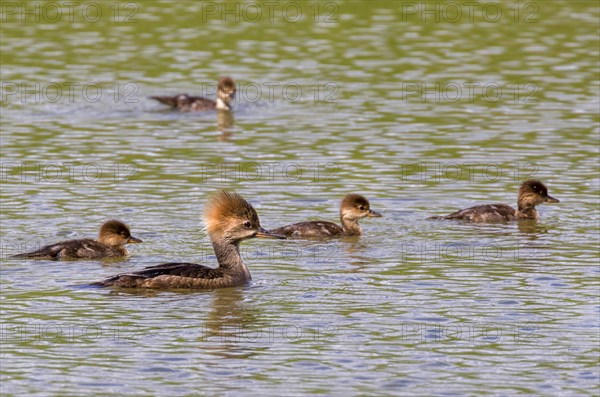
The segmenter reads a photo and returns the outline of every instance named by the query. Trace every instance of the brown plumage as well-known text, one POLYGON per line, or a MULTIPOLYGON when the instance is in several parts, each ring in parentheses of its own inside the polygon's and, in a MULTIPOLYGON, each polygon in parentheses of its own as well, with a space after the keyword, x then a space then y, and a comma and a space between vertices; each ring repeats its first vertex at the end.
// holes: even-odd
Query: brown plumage
POLYGON ((188 112, 193 111, 204 111, 216 109, 219 110, 232 110, 232 103, 235 96, 236 88, 235 84, 232 78, 228 77, 223 77, 219 79, 217 94, 217 100, 215 101, 202 97, 190 96, 187 94, 181 94, 173 96, 152 96, 151 98, 156 100, 164 104, 180 110, 188 112))
POLYGON ((271 230, 272 233, 283 235, 287 237, 298 238, 324 238, 346 236, 357 236, 363 233, 358 221, 365 217, 381 217, 381 214, 370 209, 370 203, 366 198, 358 194, 348 194, 342 200, 340 206, 340 215, 341 227, 333 222, 323 221, 310 221, 297 223, 281 227, 271 230))
POLYGON ((125 245, 131 243, 140 243, 143 241, 132 236, 128 227, 122 222, 115 220, 109 220, 103 224, 100 230, 98 240, 88 239, 69 240, 45 246, 35 251, 14 255, 13 258, 42 259, 60 260, 63 259, 96 259, 128 256, 128 252, 125 245))
POLYGON ((548 195, 548 191, 545 185, 539 180, 526 180, 520 186, 518 198, 518 206, 516 210, 510 206, 505 204, 496 204, 480 205, 457 211, 445 216, 430 217, 429 219, 460 220, 469 222, 482 223, 491 223, 506 222, 523 219, 539 219, 539 214, 535 207, 540 204, 545 203, 557 203, 560 201, 548 195))
POLYGON ((242 285, 251 280, 250 274, 243 262, 239 252, 239 245, 241 241, 252 238, 276 238, 285 239, 285 237, 276 235, 267 231, 261 227, 257 213, 251 205, 239 195, 232 192, 220 191, 210 198, 205 208, 204 215, 207 231, 212 243, 218 262, 218 268, 210 268, 203 265, 190 263, 168 263, 147 267, 139 271, 117 275, 100 282, 92 284, 99 286, 110 286, 126 288, 153 288, 162 289, 181 288, 208 289, 230 287, 242 285))

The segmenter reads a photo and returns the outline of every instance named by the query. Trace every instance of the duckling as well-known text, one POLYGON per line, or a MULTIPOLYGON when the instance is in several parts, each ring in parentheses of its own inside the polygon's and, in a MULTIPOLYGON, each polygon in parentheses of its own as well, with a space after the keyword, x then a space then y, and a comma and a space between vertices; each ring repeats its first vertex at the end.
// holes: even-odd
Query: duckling
POLYGON ((244 285, 251 280, 249 271, 243 262, 239 250, 239 242, 252 238, 268 238, 285 239, 285 237, 273 234, 261 227, 257 213, 251 205, 239 195, 232 192, 220 191, 210 198, 205 208, 204 215, 207 231, 217 258, 218 266, 214 268, 192 263, 168 263, 147 267, 139 271, 119 274, 91 285, 107 287, 170 289, 180 288, 195 289, 209 289, 231 287, 244 285))
POLYGON ((557 203, 560 201, 550 196, 546 187, 540 180, 525 180, 520 187, 518 197, 518 206, 517 210, 506 204, 496 204, 480 205, 457 211, 451 214, 444 216, 435 216, 427 219, 461 220, 469 222, 484 223, 489 223, 506 222, 525 219, 539 219, 539 214, 534 206, 544 203, 557 203))
POLYGON ((230 111, 232 108, 232 102, 235 96, 236 88, 235 84, 232 78, 228 77, 223 77, 219 79, 217 94, 217 100, 215 101, 202 97, 190 96, 187 94, 181 94, 174 96, 155 96, 149 97, 162 103, 186 112, 195 111, 204 111, 216 109, 230 111))
POLYGON ((140 243, 143 241, 132 236, 128 227, 122 222, 115 220, 109 220, 101 226, 98 239, 96 240, 90 238, 64 241, 45 246, 35 251, 13 255, 13 258, 40 259, 60 260, 63 259, 96 259, 128 256, 128 252, 125 245, 132 243, 140 243))
POLYGON ((297 223, 277 228, 269 232, 289 237, 300 238, 323 238, 345 236, 358 236, 362 234, 362 230, 358 222, 361 219, 367 217, 382 217, 381 214, 370 209, 369 201, 361 195, 357 194, 347 194, 342 200, 340 206, 340 219, 342 226, 326 221, 310 221, 297 223))

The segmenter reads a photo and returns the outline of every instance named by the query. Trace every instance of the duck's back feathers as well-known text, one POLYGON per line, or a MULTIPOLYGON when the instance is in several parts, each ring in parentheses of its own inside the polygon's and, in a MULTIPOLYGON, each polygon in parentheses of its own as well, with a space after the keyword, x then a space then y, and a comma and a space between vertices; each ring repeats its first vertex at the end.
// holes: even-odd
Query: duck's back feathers
POLYGON ((202 265, 190 263, 167 263, 148 267, 136 272, 120 274, 91 285, 106 287, 110 286, 128 288, 215 288, 239 285, 234 278, 225 275, 222 270, 210 268, 202 265))
POLYGON ((216 105, 216 102, 206 98, 194 96, 190 96, 186 94, 180 94, 175 96, 152 96, 151 98, 156 100, 166 105, 185 111, 189 111, 208 110, 215 109, 216 105))
POLYGON ((507 222, 516 220, 516 210, 510 206, 505 204, 489 204, 487 205, 480 205, 457 211, 445 216, 439 216, 428 218, 431 219, 458 220, 477 223, 492 223, 507 222))
POLYGON ((45 246, 35 251, 14 255, 13 258, 34 259, 49 259, 53 260, 70 259, 97 259, 109 257, 119 257, 127 255, 127 250, 123 247, 117 247, 109 246, 93 239, 81 239, 65 241, 45 246))
POLYGON ((344 230, 338 225, 332 222, 324 221, 307 221, 284 226, 269 231, 272 233, 289 237, 304 237, 308 238, 331 237, 343 236, 344 230))

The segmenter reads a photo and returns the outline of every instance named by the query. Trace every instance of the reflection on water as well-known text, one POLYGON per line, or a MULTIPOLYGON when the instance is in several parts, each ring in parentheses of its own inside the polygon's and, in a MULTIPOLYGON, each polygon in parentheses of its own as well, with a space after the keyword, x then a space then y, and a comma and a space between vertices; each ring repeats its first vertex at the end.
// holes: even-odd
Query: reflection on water
POLYGON ((256 309, 252 309, 249 303, 243 301, 244 290, 227 288, 214 291, 212 303, 207 318, 199 326, 203 331, 202 337, 198 338, 204 352, 220 358, 230 357, 234 358, 249 357, 255 355, 250 351, 239 344, 245 342, 252 342, 256 337, 252 333, 261 331, 260 322, 264 316, 256 309))
POLYGON ((217 113, 217 127, 221 134, 219 138, 220 141, 226 141, 233 136, 232 130, 234 126, 234 119, 233 112, 220 110, 217 113))
MULTIPOLYGON (((598 175, 598 2, 557 2, 493 3, 504 11, 497 20, 479 15, 469 22, 465 8, 460 22, 426 13, 418 2, 295 2, 304 14, 299 20, 222 21, 210 2, 119 3, 119 21, 20 20, 7 2, 1 30, 1 255, 0 391, 7 395, 119 395, 126 388, 136 395, 183 395, 197 389, 208 395, 243 394, 256 389, 267 395, 304 394, 349 395, 478 395, 488 390, 505 395, 592 395, 598 386, 598 236, 600 179, 598 175), (208 195, 221 187, 238 190, 254 205, 265 228, 311 219, 335 220, 341 196, 351 192, 364 194, 384 218, 363 224, 363 237, 328 241, 244 242, 241 250, 254 280, 248 287, 210 291, 127 291, 84 287, 107 276, 169 261, 217 264, 199 218, 208 195), (131 258, 117 261, 14 261, 9 255, 66 238, 82 238, 108 217, 125 220, 145 243, 132 247, 131 258), (562 203, 540 206, 540 221, 484 225, 431 221, 427 217, 490 202, 514 203, 519 182, 530 177, 541 179, 562 203), (233 112, 182 113, 163 108, 147 98, 158 91, 201 93, 221 75, 231 75, 239 85, 233 112)), ((431 2, 429 12, 450 12, 458 3, 439 6, 431 2)), ((103 6, 103 17, 113 17, 116 10, 103 6)))
POLYGON ((541 235, 548 233, 550 230, 548 226, 541 224, 534 220, 524 220, 517 222, 518 228, 521 233, 525 234, 528 238, 533 239, 537 239, 541 235))

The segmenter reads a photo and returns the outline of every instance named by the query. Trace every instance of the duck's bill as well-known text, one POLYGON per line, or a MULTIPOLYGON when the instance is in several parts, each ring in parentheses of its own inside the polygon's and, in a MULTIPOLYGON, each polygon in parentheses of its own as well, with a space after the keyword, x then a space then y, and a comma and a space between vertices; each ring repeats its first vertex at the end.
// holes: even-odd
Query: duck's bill
POLYGON ((131 235, 127 242, 131 244, 132 243, 142 243, 143 241, 143 240, 136 238, 132 236, 131 235))
POLYGON ((260 228, 258 232, 255 235, 255 237, 260 238, 281 239, 286 239, 286 237, 282 235, 275 234, 263 228, 260 228))
POLYGON ((561 202, 559 200, 548 195, 549 196, 547 196, 545 201, 548 203, 557 203, 561 202))
POLYGON ((369 210, 369 212, 367 216, 370 217, 382 217, 382 214, 372 210, 369 210))

